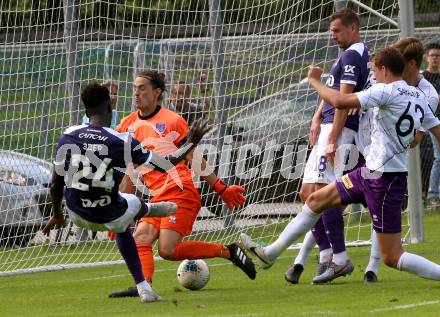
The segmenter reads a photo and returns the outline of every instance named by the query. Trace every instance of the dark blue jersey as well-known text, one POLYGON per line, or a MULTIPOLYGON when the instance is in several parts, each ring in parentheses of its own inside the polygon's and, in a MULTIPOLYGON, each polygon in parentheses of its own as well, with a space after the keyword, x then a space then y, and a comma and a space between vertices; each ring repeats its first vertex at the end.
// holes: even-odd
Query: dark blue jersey
POLYGON ((55 163, 58 174, 63 173, 66 185, 65 194, 66 203, 69 208, 81 217, 89 221, 97 223, 107 223, 123 215, 127 207, 125 200, 117 193, 127 165, 132 162, 136 165, 148 163, 151 157, 151 153, 140 145, 138 141, 130 137, 129 133, 120 133, 106 127, 90 125, 82 125, 69 128, 62 134, 57 147, 57 155, 55 163))
MULTIPOLYGON (((342 83, 354 85, 354 92, 362 91, 366 86, 370 71, 369 52, 368 48, 362 43, 355 43, 341 53, 339 57, 333 65, 326 83, 327 86, 339 91, 342 83)), ((330 104, 324 103, 322 114, 322 123, 333 123, 335 110, 330 104)), ((348 116, 344 127, 350 128, 356 132, 358 128, 358 116, 348 116)))

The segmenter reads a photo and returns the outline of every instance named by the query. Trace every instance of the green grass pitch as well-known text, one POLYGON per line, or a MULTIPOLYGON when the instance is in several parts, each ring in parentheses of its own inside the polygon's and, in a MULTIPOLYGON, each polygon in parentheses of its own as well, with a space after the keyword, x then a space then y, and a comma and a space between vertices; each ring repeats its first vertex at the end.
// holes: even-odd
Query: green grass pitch
MULTIPOLYGON (((179 263, 164 261, 157 262, 154 286, 157 292, 165 299, 161 302, 146 304, 141 303, 138 298, 112 299, 107 297, 109 292, 126 288, 132 284, 128 271, 124 265, 21 275, 0 278, 0 316, 147 316, 247 316, 251 317, 272 316, 440 316, 440 281, 425 280, 404 272, 399 272, 381 265, 379 275, 380 282, 371 286, 363 283, 363 269, 368 262, 369 247, 355 247, 348 250, 356 268, 351 276, 338 279, 331 284, 315 286, 310 284, 314 271, 318 252, 314 250, 299 285, 288 285, 284 280, 283 275, 297 251, 287 251, 269 271, 259 270, 256 281, 250 280, 227 261, 216 259, 207 261, 211 272, 211 279, 206 287, 199 291, 191 291, 181 288, 176 279, 176 269, 179 263)), ((427 214, 425 218, 425 243, 406 246, 406 250, 419 254, 440 263, 440 229, 440 214, 427 214)))

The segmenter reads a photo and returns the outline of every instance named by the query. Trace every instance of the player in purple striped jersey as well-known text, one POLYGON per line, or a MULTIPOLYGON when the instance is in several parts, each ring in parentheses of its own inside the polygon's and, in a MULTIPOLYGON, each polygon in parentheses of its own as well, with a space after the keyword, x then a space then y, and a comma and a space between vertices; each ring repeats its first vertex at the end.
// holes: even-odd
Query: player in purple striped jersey
POLYGON ((142 302, 152 302, 160 299, 146 281, 143 275, 135 243, 129 227, 131 222, 145 216, 158 217, 165 217, 174 213, 177 208, 176 204, 169 202, 152 203, 146 204, 134 195, 121 193, 117 190, 128 164, 142 165, 163 172, 171 172, 175 164, 183 159, 187 154, 191 152, 208 130, 205 123, 199 121, 191 129, 188 135, 186 143, 177 151, 164 158, 150 152, 141 145, 127 133, 119 133, 110 128, 112 113, 108 88, 95 84, 90 84, 83 91, 81 95, 82 100, 85 105, 87 114, 90 119, 90 124, 70 127, 63 134, 58 143, 51 188, 52 206, 52 216, 43 230, 44 234, 49 235, 51 229, 57 226, 62 226, 65 222, 62 210, 62 198, 64 193, 68 213, 72 221, 79 227, 96 231, 105 231, 110 230, 116 233, 116 243, 135 281, 142 302))
MULTIPOLYGON (((402 78, 405 62, 404 58, 398 50, 392 47, 388 47, 376 54, 373 61, 373 70, 377 83, 365 91, 353 94, 343 94, 327 87, 320 82, 322 71, 319 67, 310 67, 308 76, 312 85, 323 99, 340 109, 351 108, 372 109, 371 144, 365 151, 366 165, 358 168, 314 193, 308 198, 302 210, 286 227, 275 242, 265 247, 261 247, 245 234, 240 235, 242 245, 252 253, 263 268, 269 268, 280 254, 296 239, 315 224, 324 209, 354 203, 362 203, 368 207, 381 251, 384 263, 390 267, 409 272, 428 279, 440 280, 440 266, 422 257, 403 250, 401 239, 401 210, 407 186, 407 151, 417 131, 421 128, 428 130, 440 141, 440 122, 435 116, 428 104, 426 97, 416 88, 408 85, 402 78)), ((339 269, 335 266, 331 266, 334 271, 339 269)))
MULTIPOLYGON (((358 128, 358 115, 347 116, 347 110, 334 109, 329 103, 322 101, 312 119, 309 141, 313 148, 306 165, 300 194, 302 201, 306 201, 310 194, 332 182, 344 172, 347 153, 341 150, 336 151, 338 147, 345 148, 354 143, 354 137, 358 128)), ((332 14, 330 21, 330 31, 332 38, 342 51, 340 55, 331 68, 326 85, 331 88, 344 93, 358 92, 364 89, 370 72, 369 51, 365 44, 360 41, 359 26, 359 19, 356 13, 349 9, 343 9, 332 14)), ((298 283, 302 271, 315 239, 320 251, 320 259, 313 283, 321 283, 326 282, 321 277, 332 262, 345 267, 341 275, 350 274, 354 268, 346 253, 344 237, 344 221, 339 208, 331 208, 323 213, 320 219, 312 230, 313 236, 309 233, 305 238, 302 247, 292 266, 285 272, 285 279, 294 284, 298 283)))

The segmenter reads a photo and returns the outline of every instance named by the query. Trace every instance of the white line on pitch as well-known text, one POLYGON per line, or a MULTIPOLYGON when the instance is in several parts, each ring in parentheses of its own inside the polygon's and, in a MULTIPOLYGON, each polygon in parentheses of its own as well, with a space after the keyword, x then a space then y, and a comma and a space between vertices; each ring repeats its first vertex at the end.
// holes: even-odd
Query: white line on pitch
MULTIPOLYGON (((76 280, 72 280, 72 282, 79 282, 95 280, 108 279, 129 276, 130 274, 126 273, 128 274, 122 274, 106 276, 102 276, 93 278, 89 278, 76 280)), ((221 263, 209 264, 209 267, 214 267, 231 265, 231 263, 225 262, 226 263, 221 263)), ((177 269, 175 268, 171 268, 169 269, 159 269, 155 270, 155 273, 174 271, 177 269)), ((288 258, 291 258, 291 256, 281 256, 277 258, 279 259, 288 258)))
POLYGON ((439 304, 440 302, 439 300, 435 301, 426 301, 412 304, 400 305, 395 306, 387 308, 375 309, 370 311, 370 313, 384 312, 389 311, 404 309, 407 309, 422 306, 437 304, 439 304))
MULTIPOLYGON (((123 277, 131 275, 127 273, 128 274, 122 274, 114 275, 99 277, 76 280, 73 281, 77 282, 80 282, 94 280, 98 280, 105 279, 123 277)), ((175 268, 172 268, 168 269, 158 269, 153 272, 157 273, 170 271, 174 271, 177 269, 175 268)), ((219 266, 224 266, 232 264, 230 263, 219 263, 215 264, 211 264, 208 266, 212 267, 219 266)))

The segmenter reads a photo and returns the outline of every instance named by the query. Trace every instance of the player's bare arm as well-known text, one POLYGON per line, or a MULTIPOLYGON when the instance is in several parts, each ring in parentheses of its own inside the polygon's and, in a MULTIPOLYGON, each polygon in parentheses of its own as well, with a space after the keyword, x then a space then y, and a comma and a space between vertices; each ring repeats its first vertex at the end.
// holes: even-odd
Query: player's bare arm
POLYGON ((136 190, 136 187, 133 182, 135 176, 134 175, 134 168, 133 164, 128 164, 127 168, 126 169, 126 173, 121 181, 120 185, 119 186, 119 191, 125 193, 135 194, 136 190))
POLYGON ((52 203, 52 213, 51 217, 46 225, 43 229, 43 233, 48 236, 50 232, 56 225, 60 226, 64 226, 65 221, 62 210, 62 202, 64 186, 64 177, 58 174, 55 168, 54 168, 51 185, 50 192, 52 203))
MULTIPOLYGON (((346 122, 348 114, 348 109, 336 109, 333 122, 332 129, 328 138, 328 147, 326 151, 326 158, 334 165, 334 159, 338 144, 337 142, 341 134, 346 122)), ((342 83, 340 86, 340 92, 344 94, 348 94, 353 93, 354 89, 354 85, 350 84, 342 83)))
POLYGON ((417 146, 423 139, 426 134, 424 132, 418 131, 417 131, 413 141, 411 142, 410 147, 411 148, 413 148, 417 146))
POLYGON ((320 129, 322 113, 324 102, 325 101, 321 100, 312 118, 310 130, 309 135, 309 145, 312 146, 316 144, 320 133, 320 129))
POLYGON ((358 97, 354 94, 343 94, 339 92, 324 85, 320 80, 322 73, 322 68, 314 66, 309 66, 308 77, 311 84, 323 100, 327 102, 337 109, 341 109, 360 108, 360 103, 358 97))

